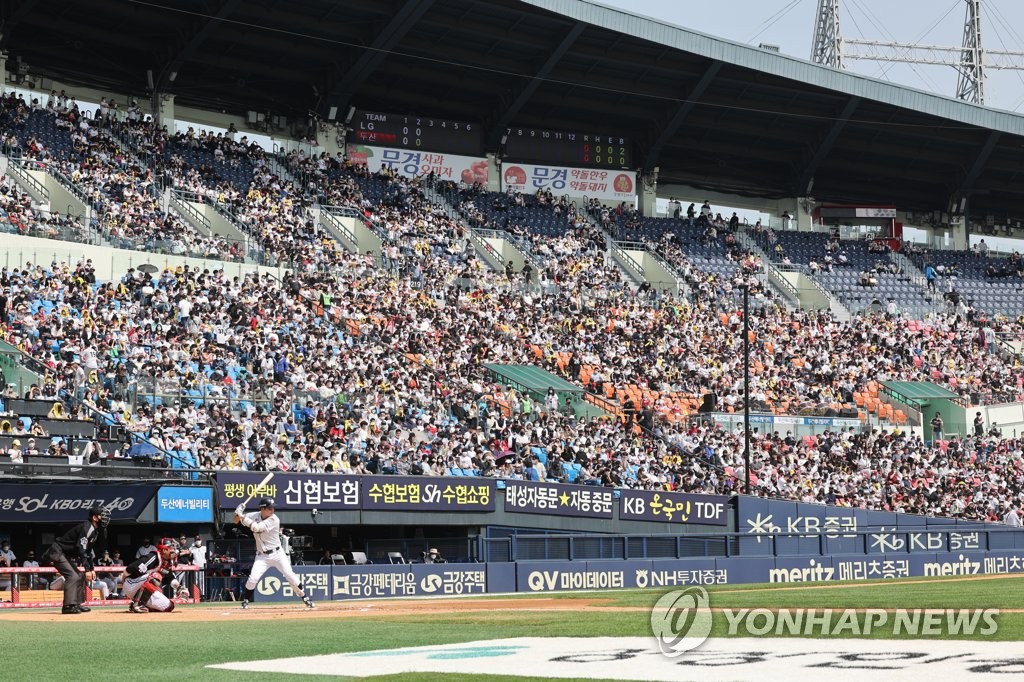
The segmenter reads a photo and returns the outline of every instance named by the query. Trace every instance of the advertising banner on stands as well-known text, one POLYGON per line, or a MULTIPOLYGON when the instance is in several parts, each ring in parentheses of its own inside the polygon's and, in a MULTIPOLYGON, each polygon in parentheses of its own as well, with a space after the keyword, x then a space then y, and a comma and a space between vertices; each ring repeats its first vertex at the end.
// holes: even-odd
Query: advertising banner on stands
POLYGON ((566 195, 578 198, 596 198, 607 201, 620 201, 633 202, 636 198, 636 173, 632 171, 569 167, 506 162, 502 167, 502 191, 513 191, 528 194, 534 194, 540 189, 549 190, 556 196, 566 195))
POLYGON ((597 487, 525 481, 506 481, 504 510, 508 512, 611 519, 614 505, 614 494, 612 489, 597 487))
MULTIPOLYGON (((252 494, 257 501, 260 496, 274 497, 278 510, 306 510, 317 508, 326 511, 359 509, 359 489, 361 477, 331 474, 299 473, 278 473, 266 485, 257 489, 266 472, 218 472, 216 479, 219 506, 223 509, 232 509, 252 494)), ((250 501, 250 508, 255 509, 257 505, 256 501, 250 501)))
POLYGON ((636 490, 621 490, 619 516, 620 520, 660 521, 682 524, 690 523, 721 526, 727 526, 729 518, 727 504, 728 496, 636 490))
POLYGON ((109 509, 112 520, 136 520, 156 492, 156 486, 128 485, 46 485, 2 484, 0 488, 0 522, 64 522, 85 520, 87 510, 95 505, 109 509))
POLYGON ((361 504, 363 510, 475 512, 493 512, 495 508, 495 480, 482 478, 454 479, 438 479, 418 477, 384 476, 364 477, 361 504))
POLYGON ((395 172, 400 175, 411 178, 432 173, 441 179, 466 184, 480 183, 486 185, 489 178, 489 168, 487 159, 434 152, 429 152, 405 149, 348 144, 347 149, 348 158, 354 163, 366 166, 371 173, 377 173, 384 169, 395 172))
POLYGON ((749 556, 777 554, 844 554, 857 553, 876 554, 974 550, 1015 548, 1014 534, 984 533, 986 529, 997 530, 1006 528, 1001 524, 986 524, 875 510, 856 509, 819 504, 741 496, 737 500, 737 531, 751 536, 739 539, 740 553, 749 556), (985 544, 990 538, 993 545, 989 548, 985 544), (767 536, 775 536, 774 545, 767 536), (857 532, 870 532, 865 537, 857 532))
POLYGON ((213 489, 208 487, 162 486, 157 493, 157 522, 166 522, 209 523, 213 521, 213 489))
MULTIPOLYGON (((260 489, 255 489, 265 476, 264 472, 222 472, 217 475, 218 500, 221 509, 233 508, 252 494, 255 500, 264 495, 275 498, 278 510, 286 511, 318 509, 322 511, 343 510, 413 511, 490 512, 495 510, 495 480, 479 478, 443 479, 402 476, 346 476, 334 474, 278 473, 260 489)), ((250 501, 250 508, 256 508, 256 501, 250 501)))

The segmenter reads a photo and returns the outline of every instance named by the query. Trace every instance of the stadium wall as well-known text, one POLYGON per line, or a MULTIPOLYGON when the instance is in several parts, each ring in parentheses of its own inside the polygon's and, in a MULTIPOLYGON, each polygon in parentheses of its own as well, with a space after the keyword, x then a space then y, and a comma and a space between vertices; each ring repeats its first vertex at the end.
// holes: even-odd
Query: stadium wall
POLYGON ((967 423, 973 423, 974 413, 980 411, 988 428, 997 423, 1004 437, 1018 438, 1018 434, 1024 434, 1024 402, 1014 402, 967 409, 967 423))
POLYGON ((223 269, 227 276, 243 276, 249 273, 257 272, 281 278, 288 270, 283 267, 274 268, 243 263, 161 254, 45 239, 5 233, 3 254, 0 258, 0 264, 9 268, 23 265, 27 262, 47 266, 52 262, 66 261, 73 265, 82 259, 92 259, 97 280, 119 280, 132 267, 147 263, 155 265, 160 269, 188 265, 192 268, 207 269, 223 269))
POLYGON ((92 210, 80 199, 72 193, 54 177, 44 171, 31 169, 26 171, 47 190, 50 210, 75 216, 92 217, 92 210))
MULTIPOLYGON (((872 557, 839 555, 815 558, 787 557, 761 558, 702 558, 675 560, 637 560, 570 562, 559 561, 469 564, 414 564, 295 567, 307 591, 316 601, 338 601, 368 598, 447 596, 481 594, 570 592, 612 589, 671 589, 693 585, 775 583, 811 583, 1024 573, 1024 549, 1015 551, 903 554, 888 554, 872 557)), ((269 571, 257 584, 255 600, 271 602, 296 599, 289 585, 276 570, 269 571)), ((226 577, 212 588, 235 589, 240 578, 226 577)))

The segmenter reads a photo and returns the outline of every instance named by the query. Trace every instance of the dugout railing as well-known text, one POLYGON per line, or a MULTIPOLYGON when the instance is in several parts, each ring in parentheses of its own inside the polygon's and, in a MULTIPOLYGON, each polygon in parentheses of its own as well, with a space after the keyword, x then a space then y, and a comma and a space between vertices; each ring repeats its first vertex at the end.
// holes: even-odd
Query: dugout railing
MULTIPOLYGON (((54 567, 29 568, 0 566, 0 608, 61 608, 63 601, 63 585, 50 586, 60 575, 54 567), (45 585, 39 578, 45 579, 45 585)), ((205 571, 194 566, 180 565, 172 567, 173 577, 179 581, 178 589, 172 589, 169 584, 165 584, 165 594, 177 604, 188 604, 199 603, 205 595, 205 571)), ((121 596, 105 599, 101 597, 102 589, 95 583, 85 585, 85 606, 127 606, 130 600, 121 596)), ((124 570, 124 566, 98 567, 94 569, 99 580, 109 577, 115 591, 121 589, 120 577, 124 570)), ((120 592, 110 592, 112 596, 120 592)), ((80 574, 85 572, 80 568, 80 574)))

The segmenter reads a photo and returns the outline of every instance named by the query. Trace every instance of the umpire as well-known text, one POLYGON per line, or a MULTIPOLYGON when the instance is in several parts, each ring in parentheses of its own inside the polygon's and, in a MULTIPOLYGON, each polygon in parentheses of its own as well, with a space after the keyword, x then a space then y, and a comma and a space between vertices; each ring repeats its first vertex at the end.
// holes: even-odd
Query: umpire
POLYGON ((54 567, 64 578, 64 590, 62 614, 76 614, 90 611, 90 608, 82 605, 84 598, 84 582, 71 558, 80 558, 85 570, 85 581, 92 581, 95 577, 93 566, 94 555, 93 547, 101 534, 105 535, 105 530, 109 522, 109 511, 98 506, 94 506, 88 510, 88 520, 74 526, 61 536, 57 538, 44 554, 44 559, 54 567))

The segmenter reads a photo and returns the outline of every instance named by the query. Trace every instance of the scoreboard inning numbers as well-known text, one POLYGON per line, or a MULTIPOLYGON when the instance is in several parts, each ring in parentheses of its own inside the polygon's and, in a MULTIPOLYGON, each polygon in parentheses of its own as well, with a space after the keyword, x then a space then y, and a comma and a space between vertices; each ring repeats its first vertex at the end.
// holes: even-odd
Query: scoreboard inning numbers
POLYGON ((508 128, 505 133, 506 139, 502 155, 510 161, 547 163, 574 166, 617 168, 629 168, 633 167, 632 143, 627 137, 571 131, 524 128, 508 128))
POLYGON ((513 162, 537 163, 581 167, 620 169, 633 169, 633 146, 631 139, 621 136, 577 131, 511 127, 506 129, 502 137, 503 143, 499 150, 484 150, 483 126, 476 122, 422 116, 411 114, 394 114, 357 109, 349 124, 348 143, 454 154, 479 157, 487 151, 499 151, 503 159, 513 162))
POLYGON ((483 156, 483 141, 482 128, 478 123, 448 119, 357 110, 351 121, 348 139, 350 143, 440 152, 470 156, 483 156))

